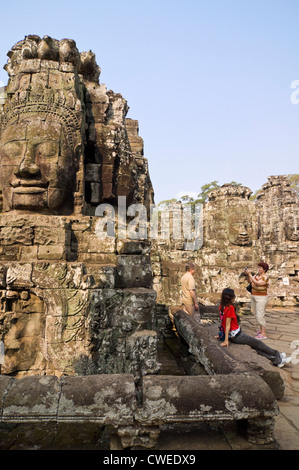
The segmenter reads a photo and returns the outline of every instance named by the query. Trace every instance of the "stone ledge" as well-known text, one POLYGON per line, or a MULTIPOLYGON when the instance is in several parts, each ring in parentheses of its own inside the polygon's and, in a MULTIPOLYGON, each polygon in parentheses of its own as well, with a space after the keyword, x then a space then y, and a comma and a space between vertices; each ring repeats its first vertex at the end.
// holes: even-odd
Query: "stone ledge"
MULTIPOLYGON (((271 389, 277 399, 279 400, 283 398, 285 390, 285 385, 280 373, 277 368, 271 364, 271 362, 264 357, 258 354, 249 346, 230 343, 229 348, 229 353, 233 356, 235 360, 239 361, 252 371, 259 375, 268 385, 271 389)), ((217 333, 218 328, 207 327, 213 335, 217 333)))
POLYGON ((28 376, 21 379, 13 379, 7 376, 0 376, 0 406, 1 416, 0 423, 38 423, 42 421, 57 422, 97 422, 107 425, 124 425, 133 424, 133 418, 136 407, 135 387, 133 375, 112 374, 110 375, 72 376, 59 378, 52 376, 28 376))
POLYGON ((284 394, 284 382, 277 368, 271 365, 267 359, 259 355, 253 350, 249 346, 230 343, 229 348, 222 348, 218 340, 214 337, 218 332, 217 325, 207 326, 200 325, 196 320, 192 319, 183 311, 179 311, 174 314, 174 321, 177 331, 189 346, 189 352, 195 357, 196 361, 203 365, 208 374, 231 374, 249 372, 253 372, 260 376, 267 384, 271 389, 276 399, 281 399, 284 394))
MULTIPOLYGON (((11 426, 19 427, 18 439, 14 443, 15 448, 23 445, 24 433, 30 424, 30 433, 36 438, 38 431, 44 423, 49 423, 49 436, 42 434, 43 445, 47 445, 47 438, 51 442, 55 433, 55 425, 75 424, 80 425, 80 432, 90 432, 90 424, 96 424, 114 429, 121 439, 123 448, 139 445, 150 449, 155 445, 159 435, 161 425, 180 423, 193 423, 207 421, 219 421, 246 420, 248 424, 248 441, 263 444, 273 441, 274 418, 278 413, 277 403, 269 387, 254 373, 239 373, 232 376, 228 375, 198 376, 162 376, 152 375, 144 377, 141 386, 137 389, 132 374, 119 374, 63 377, 59 378, 52 376, 29 376, 19 379, 0 375, 0 422, 1 448, 9 447, 11 426)), ((34 439, 30 445, 36 445, 34 439)))

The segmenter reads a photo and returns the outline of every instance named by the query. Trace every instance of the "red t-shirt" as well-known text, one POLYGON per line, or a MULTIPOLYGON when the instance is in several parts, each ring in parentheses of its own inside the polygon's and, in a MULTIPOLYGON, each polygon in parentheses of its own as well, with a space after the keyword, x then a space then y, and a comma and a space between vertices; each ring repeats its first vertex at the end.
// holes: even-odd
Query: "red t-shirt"
POLYGON ((224 332, 225 332, 226 323, 226 319, 231 317, 230 331, 235 330, 237 330, 239 327, 237 320, 237 319, 234 306, 232 305, 224 307, 223 314, 221 322, 224 332))

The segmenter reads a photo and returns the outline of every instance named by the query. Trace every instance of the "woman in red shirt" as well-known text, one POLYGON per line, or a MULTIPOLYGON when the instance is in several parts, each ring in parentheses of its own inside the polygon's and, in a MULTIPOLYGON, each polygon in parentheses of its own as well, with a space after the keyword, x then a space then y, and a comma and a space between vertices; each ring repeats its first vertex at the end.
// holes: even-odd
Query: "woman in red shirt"
POLYGON ((239 344, 246 344, 255 349, 257 353, 265 357, 271 361, 274 366, 282 367, 291 361, 291 357, 286 357, 285 353, 279 353, 278 351, 271 348, 261 341, 242 332, 238 322, 233 302, 235 297, 234 290, 227 288, 222 291, 220 306, 221 329, 224 334, 224 339, 221 343, 221 346, 228 347, 230 341, 239 344))

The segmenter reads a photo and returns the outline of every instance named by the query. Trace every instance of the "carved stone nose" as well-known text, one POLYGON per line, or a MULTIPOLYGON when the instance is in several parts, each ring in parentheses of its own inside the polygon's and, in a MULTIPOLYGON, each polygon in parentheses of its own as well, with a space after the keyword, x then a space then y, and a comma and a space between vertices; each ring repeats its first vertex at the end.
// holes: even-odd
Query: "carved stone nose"
POLYGON ((38 166, 36 165, 35 160, 35 153, 34 146, 28 144, 25 151, 24 158, 22 159, 18 169, 16 170, 15 175, 19 177, 28 178, 30 178, 35 177, 40 175, 40 171, 38 166))

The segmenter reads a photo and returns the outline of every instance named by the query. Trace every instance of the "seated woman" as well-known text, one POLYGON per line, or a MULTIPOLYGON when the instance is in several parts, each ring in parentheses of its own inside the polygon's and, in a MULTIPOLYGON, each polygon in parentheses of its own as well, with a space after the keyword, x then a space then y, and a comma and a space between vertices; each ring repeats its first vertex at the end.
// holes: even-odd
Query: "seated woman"
POLYGON ((258 354, 263 356, 270 360, 272 364, 280 368, 291 361, 291 357, 286 357, 286 353, 279 353, 278 351, 271 348, 261 341, 242 332, 238 322, 233 302, 235 297, 234 290, 227 288, 222 291, 220 306, 220 313, 221 325, 220 327, 224 334, 223 340, 220 346, 228 347, 230 341, 239 344, 245 344, 256 350, 258 354))

